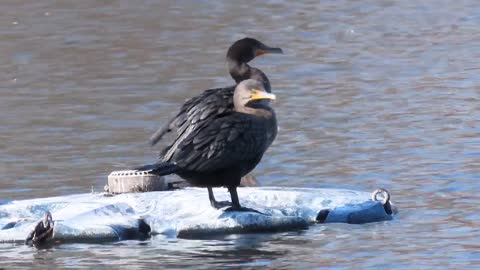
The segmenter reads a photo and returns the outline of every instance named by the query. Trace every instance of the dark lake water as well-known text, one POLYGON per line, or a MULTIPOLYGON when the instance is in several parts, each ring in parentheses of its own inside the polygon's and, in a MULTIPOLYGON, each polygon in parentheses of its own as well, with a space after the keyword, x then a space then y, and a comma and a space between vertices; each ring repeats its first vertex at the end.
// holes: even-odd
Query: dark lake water
POLYGON ((393 221, 362 225, 332 224, 316 226, 305 232, 274 234, 237 235, 205 240, 170 239, 159 236, 143 241, 129 241, 99 245, 84 244, 62 245, 45 251, 19 245, 0 245, 0 267, 81 268, 129 269, 146 268, 215 268, 369 269, 474 269, 480 266, 480 6, 477 1, 401 1, 379 0, 351 1, 344 0, 328 1, 159 1, 96 0, 66 1, 1 0, 0 9, 0 200, 45 197, 102 190, 109 172, 155 160, 159 148, 149 148, 147 140, 154 130, 169 118, 182 102, 205 89, 231 85, 225 62, 226 49, 234 41, 245 36, 255 37, 269 45, 283 47, 285 55, 266 55, 251 62, 269 76, 278 100, 274 105, 280 126, 278 137, 254 173, 263 185, 282 186, 344 188, 371 191, 378 187, 388 188, 401 213, 393 221))

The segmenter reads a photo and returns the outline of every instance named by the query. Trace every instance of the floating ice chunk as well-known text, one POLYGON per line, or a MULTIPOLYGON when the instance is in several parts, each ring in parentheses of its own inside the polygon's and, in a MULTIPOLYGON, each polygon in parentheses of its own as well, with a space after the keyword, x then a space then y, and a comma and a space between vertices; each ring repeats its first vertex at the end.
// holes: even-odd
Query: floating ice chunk
MULTIPOLYGON (((22 242, 47 211, 51 211, 54 222, 54 240, 61 242, 109 241, 147 237, 151 234, 163 234, 173 237, 198 237, 215 234, 259 232, 269 232, 304 229, 313 224, 334 222, 361 223, 389 220, 392 216, 386 213, 381 202, 371 200, 370 193, 347 190, 327 189, 256 187, 254 188, 238 188, 240 200, 243 206, 255 209, 265 214, 264 215, 252 212, 227 212, 215 209, 210 206, 206 190, 198 188, 189 188, 173 191, 121 194, 114 196, 105 196, 101 194, 83 194, 30 200, 1 202, 0 207, 0 242, 22 242)), ((214 191, 218 200, 230 200, 229 193, 224 189, 219 188, 214 191)))

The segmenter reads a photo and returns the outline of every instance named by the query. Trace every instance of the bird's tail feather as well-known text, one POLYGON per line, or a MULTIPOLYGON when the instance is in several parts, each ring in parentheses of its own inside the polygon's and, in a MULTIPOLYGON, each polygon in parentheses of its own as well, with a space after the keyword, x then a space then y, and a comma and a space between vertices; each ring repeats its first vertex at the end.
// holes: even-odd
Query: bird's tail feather
POLYGON ((166 133, 170 131, 170 123, 167 123, 159 128, 150 138, 149 141, 150 145, 153 146, 159 142, 166 133))
POLYGON ((153 174, 162 176, 164 175, 168 175, 176 172, 178 168, 176 164, 167 162, 158 162, 160 163, 151 164, 138 167, 134 168, 134 170, 141 171, 148 171, 153 174))

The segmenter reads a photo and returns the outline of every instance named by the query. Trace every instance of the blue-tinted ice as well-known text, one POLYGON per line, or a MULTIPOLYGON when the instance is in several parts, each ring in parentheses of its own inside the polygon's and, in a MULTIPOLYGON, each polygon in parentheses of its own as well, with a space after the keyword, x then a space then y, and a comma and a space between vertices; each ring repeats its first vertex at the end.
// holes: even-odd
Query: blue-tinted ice
MULTIPOLYGON (((372 201, 370 193, 347 190, 330 189, 283 188, 265 187, 239 188, 238 192, 242 206, 256 209, 266 215, 249 212, 227 212, 210 207, 206 189, 194 188, 172 191, 122 194, 108 197, 101 194, 85 194, 17 201, 3 202, 0 206, 0 242, 23 242, 30 231, 43 216, 46 211, 50 211, 55 222, 53 239, 60 241, 76 242, 95 241, 112 241, 144 237, 150 234, 163 234, 173 237, 200 237, 216 234, 281 231, 304 229, 316 223, 320 211, 324 210, 323 222, 365 223, 392 219, 380 202, 372 201)), ((229 195, 225 188, 214 189, 217 200, 230 200, 229 195)))

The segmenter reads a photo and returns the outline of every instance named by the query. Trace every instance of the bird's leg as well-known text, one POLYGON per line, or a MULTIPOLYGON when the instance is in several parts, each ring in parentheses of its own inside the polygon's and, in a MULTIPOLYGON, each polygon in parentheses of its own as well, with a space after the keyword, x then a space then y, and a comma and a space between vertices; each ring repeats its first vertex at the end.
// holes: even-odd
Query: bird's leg
POLYGON ((213 192, 212 187, 208 187, 208 193, 211 206, 217 209, 219 209, 227 206, 231 206, 232 204, 231 202, 227 201, 216 201, 213 192))
POLYGON ((238 194, 236 188, 236 187, 232 186, 234 187, 228 187, 228 190, 231 196, 232 206, 231 208, 234 209, 240 209, 242 208, 239 202, 238 194))
POLYGON ((237 191, 236 186, 229 186, 228 189, 231 195, 232 205, 232 206, 224 210, 227 211, 234 211, 249 212, 253 212, 261 214, 265 214, 264 213, 254 209, 243 207, 240 205, 237 191))

